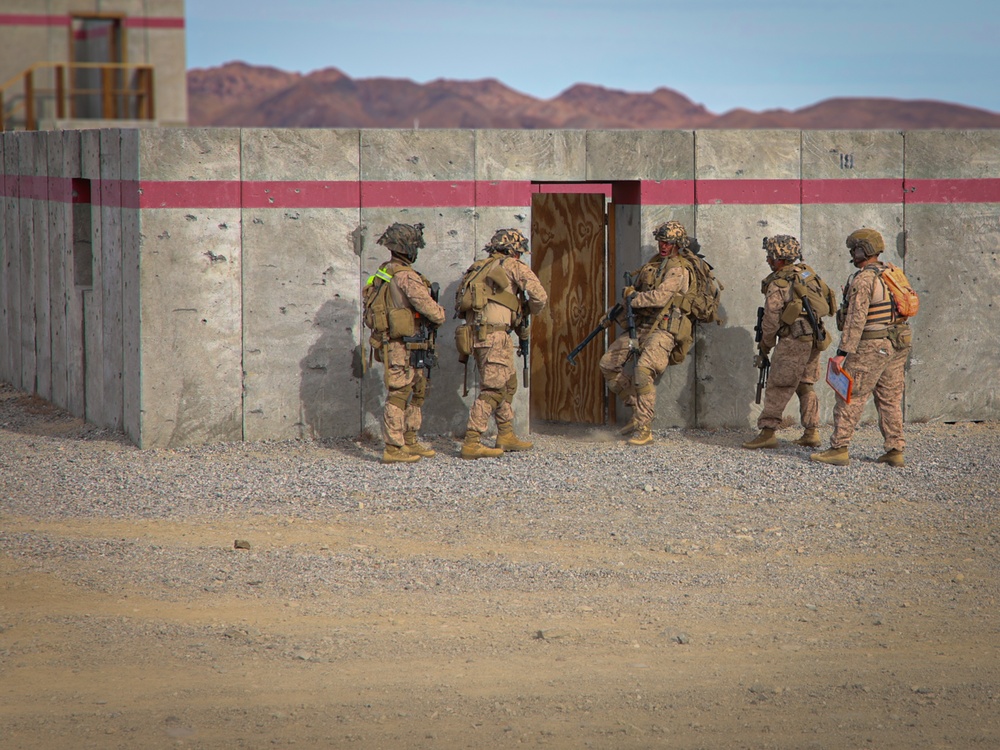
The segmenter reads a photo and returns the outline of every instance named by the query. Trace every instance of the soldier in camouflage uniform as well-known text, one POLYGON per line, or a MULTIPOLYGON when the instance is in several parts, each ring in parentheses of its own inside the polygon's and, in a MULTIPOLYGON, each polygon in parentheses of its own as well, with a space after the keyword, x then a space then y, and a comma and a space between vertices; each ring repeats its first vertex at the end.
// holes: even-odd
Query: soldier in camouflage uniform
MULTIPOLYGON (((418 442, 417 435, 422 422, 422 406, 426 397, 428 384, 423 368, 413 367, 411 354, 402 338, 390 338, 381 354, 387 391, 382 420, 382 436, 385 446, 382 459, 384 463, 411 462, 435 455, 435 450, 418 442)), ((390 249, 391 259, 380 266, 381 271, 391 276, 388 292, 394 307, 407 309, 422 316, 434 327, 441 325, 445 319, 445 310, 431 296, 429 282, 411 266, 416 261, 419 249, 424 247, 423 224, 412 225, 393 223, 376 242, 390 249)))
POLYGON ((787 234, 764 238, 763 244, 771 274, 762 281, 762 293, 766 296, 761 326, 760 354, 765 357, 774 349, 761 413, 756 423, 761 433, 755 438, 742 444, 747 449, 773 448, 779 444, 776 432, 781 426, 783 412, 793 394, 798 396, 800 421, 804 431, 795 444, 811 447, 819 447, 819 401, 814 386, 821 376, 821 352, 828 346, 830 338, 822 324, 822 316, 831 314, 836 306, 836 300, 831 290, 810 267, 801 261, 801 245, 795 237, 787 234), (807 281, 817 292, 814 310, 822 339, 817 339, 802 304, 797 301, 796 287, 804 290, 807 281), (785 321, 794 315, 790 323, 785 321))
POLYGON ((911 350, 911 332, 909 324, 897 315, 888 290, 880 275, 886 266, 877 259, 886 247, 882 235, 873 229, 862 228, 852 233, 846 241, 853 263, 859 270, 850 277, 845 287, 842 305, 837 314, 838 327, 843 331, 836 357, 842 358, 842 368, 854 378, 850 404, 838 397, 834 409, 834 429, 829 450, 811 454, 811 460, 845 467, 850 462, 848 446, 870 395, 874 395, 885 452, 876 461, 896 467, 904 466, 904 449, 902 404, 906 364, 911 350))
POLYGON ((521 303, 517 302, 518 297, 526 298, 529 313, 536 316, 547 304, 548 296, 536 275, 520 258, 528 249, 528 241, 518 229, 505 229, 497 231, 484 249, 491 257, 498 260, 501 272, 506 278, 506 289, 499 289, 491 280, 485 307, 479 311, 468 310, 465 314, 466 322, 474 331, 473 354, 479 374, 479 392, 471 407, 461 454, 465 460, 499 456, 505 451, 520 451, 532 449, 533 443, 518 439, 513 430, 514 413, 512 404, 518 385, 514 362, 514 347, 511 332, 517 322, 521 303), (498 433, 494 449, 482 444, 481 437, 487 430, 491 416, 495 419, 498 433))
POLYGON ((628 441, 632 445, 641 446, 653 443, 651 423, 655 415, 656 390, 655 382, 669 364, 671 353, 678 342, 676 323, 691 336, 691 322, 682 320, 684 316, 679 309, 671 307, 671 302, 687 292, 693 281, 691 273, 680 261, 680 253, 691 245, 683 224, 676 221, 669 221, 655 228, 653 235, 658 244, 658 254, 651 259, 633 276, 634 285, 623 289, 623 298, 630 298, 636 318, 636 335, 640 351, 635 366, 634 381, 625 366, 634 345, 627 336, 618 336, 602 357, 599 365, 610 392, 621 395, 633 412, 630 421, 620 430, 620 434, 632 434, 628 441))

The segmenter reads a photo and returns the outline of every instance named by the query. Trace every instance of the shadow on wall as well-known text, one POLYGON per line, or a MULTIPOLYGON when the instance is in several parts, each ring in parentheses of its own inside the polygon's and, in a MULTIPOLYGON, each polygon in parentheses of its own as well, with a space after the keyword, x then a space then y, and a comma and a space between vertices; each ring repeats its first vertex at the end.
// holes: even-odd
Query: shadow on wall
POLYGON ((314 319, 314 324, 320 331, 320 335, 299 364, 301 375, 299 396, 304 420, 303 437, 328 438, 359 434, 360 430, 360 406, 359 379, 360 369, 359 348, 355 343, 354 330, 358 316, 357 303, 336 297, 323 304, 314 319))

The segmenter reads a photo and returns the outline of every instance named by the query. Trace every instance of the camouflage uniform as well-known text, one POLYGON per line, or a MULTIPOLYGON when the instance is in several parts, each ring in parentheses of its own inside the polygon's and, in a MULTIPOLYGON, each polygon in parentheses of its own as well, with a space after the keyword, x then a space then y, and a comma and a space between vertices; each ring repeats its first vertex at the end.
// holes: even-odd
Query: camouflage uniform
MULTIPOLYGON (((434 451, 416 442, 416 436, 422 424, 422 406, 426 397, 428 385, 423 368, 414 368, 411 363, 411 353, 401 339, 390 339, 383 349, 381 355, 387 392, 383 413, 381 432, 386 448, 385 461, 400 454, 412 454, 413 458, 433 455, 434 451)), ((424 246, 421 223, 414 226, 393 224, 377 242, 390 248, 393 258, 380 267, 392 276, 389 285, 389 294, 395 307, 407 309, 424 317, 434 327, 441 325, 445 319, 445 311, 431 296, 428 281, 410 265, 416 258, 416 249, 424 246)))
MULTIPOLYGON (((496 455, 503 450, 526 450, 533 446, 514 437, 513 430, 514 411, 512 404, 518 385, 514 361, 514 346, 511 334, 517 313, 490 298, 477 321, 477 313, 471 310, 465 313, 467 325, 475 327, 473 351, 479 377, 479 388, 477 396, 470 409, 463 458, 475 458, 496 455), (482 449, 480 441, 481 435, 487 431, 491 416, 495 419, 498 431, 497 449, 482 449)), ((517 229, 497 231, 485 249, 493 257, 498 257, 500 266, 507 278, 511 294, 526 293, 528 309, 533 316, 540 313, 547 303, 548 297, 538 278, 526 264, 519 259, 520 254, 527 251, 527 241, 517 229)))
MULTIPOLYGON (((793 395, 798 395, 800 422, 804 430, 803 436, 796 441, 799 445, 818 446, 819 402, 814 386, 821 376, 821 353, 830 340, 823 328, 823 340, 817 341, 804 311, 791 323, 784 323, 781 318, 794 298, 794 284, 796 280, 811 277, 818 279, 813 269, 801 261, 801 249, 797 239, 787 234, 764 238, 763 246, 773 271, 762 283, 762 292, 765 296, 764 312, 761 321, 761 353, 765 355, 773 349, 763 407, 756 424, 762 432, 761 437, 743 445, 748 448, 774 447, 779 443, 773 435, 781 426, 784 410, 793 395)), ((827 295, 825 313, 836 302, 828 287, 820 282, 827 295)))
MULTIPOLYGON (((845 287, 843 303, 838 313, 838 323, 843 331, 837 355, 845 357, 841 367, 854 379, 850 404, 837 397, 834 409, 834 428, 830 450, 812 457, 816 460, 843 465, 849 460, 847 449, 870 396, 874 395, 885 452, 877 461, 902 467, 904 449, 902 403, 905 378, 905 368, 911 349, 911 332, 907 322, 897 316, 888 291, 879 274, 886 265, 876 260, 861 266, 849 279, 845 287), (836 453, 837 460, 827 460, 836 453)), ((881 236, 873 230, 859 230, 848 237, 848 248, 864 253, 870 258, 881 252, 884 246, 881 236)))
MULTIPOLYGON (((636 318, 636 335, 640 351, 635 367, 634 380, 624 367, 631 351, 631 343, 627 335, 617 337, 602 357, 599 366, 610 391, 623 396, 626 405, 633 409, 633 417, 623 432, 634 431, 643 437, 641 441, 631 440, 636 444, 650 443, 649 428, 655 414, 656 391, 654 383, 670 363, 670 356, 677 343, 675 335, 667 330, 668 319, 672 313, 667 309, 674 298, 687 292, 692 282, 690 272, 677 261, 679 250, 688 246, 689 241, 683 226, 678 222, 671 220, 653 232, 658 242, 666 242, 678 249, 666 257, 661 254, 653 257, 633 276, 635 292, 631 302, 636 318)), ((625 289, 625 294, 631 294, 633 290, 625 289)))

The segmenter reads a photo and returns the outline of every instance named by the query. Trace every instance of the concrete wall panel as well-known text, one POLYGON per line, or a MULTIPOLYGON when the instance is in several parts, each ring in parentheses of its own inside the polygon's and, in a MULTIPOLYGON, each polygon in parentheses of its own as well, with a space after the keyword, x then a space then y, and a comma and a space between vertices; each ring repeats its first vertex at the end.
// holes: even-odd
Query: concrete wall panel
POLYGON ((141 435, 141 397, 142 363, 141 340, 140 233, 139 188, 139 143, 138 130, 120 130, 121 175, 122 183, 121 234, 122 251, 121 260, 122 297, 122 407, 123 431, 137 444, 141 435))
POLYGON ((38 191, 33 210, 33 252, 35 267, 34 279, 35 313, 35 329, 36 392, 46 400, 52 401, 52 331, 49 280, 50 271, 49 232, 49 192, 51 184, 48 178, 48 135, 43 132, 34 133, 35 147, 32 174, 36 181, 38 191))
POLYGON ((103 244, 100 169, 100 130, 95 130, 81 131, 80 158, 82 178, 89 181, 90 205, 92 286, 83 289, 83 339, 84 346, 83 365, 85 418, 95 424, 102 424, 105 412, 103 404, 104 392, 103 287, 101 277, 103 266, 103 244))
POLYGON ((102 425, 115 430, 123 428, 124 310, 123 298, 122 235, 121 131, 117 129, 100 130, 100 202, 102 233, 100 280, 102 291, 102 309, 101 316, 103 348, 103 378, 102 425))
POLYGON ((586 131, 587 179, 593 181, 654 180, 691 179, 693 170, 694 136, 693 131, 663 131, 647 130, 625 131, 596 131, 586 131))
POLYGON ((2 316, 0 323, 0 377, 16 387, 20 387, 20 238, 20 227, 18 209, 19 171, 17 133, 0 133, 3 145, 2 153, 4 178, 3 209, 3 236, 2 240, 3 262, 0 268, 0 292, 3 296, 0 305, 2 316))
POLYGON ((47 207, 48 239, 48 274, 46 280, 48 286, 51 354, 50 374, 51 378, 51 402, 63 408, 67 408, 68 400, 67 362, 66 271, 69 244, 68 240, 69 220, 71 209, 69 186, 64 158, 63 134, 57 130, 45 135, 47 160, 46 169, 50 185, 50 192, 47 207))
POLYGON ((171 185, 158 204, 146 194, 140 216, 141 227, 140 270, 143 366, 142 399, 142 447, 163 447, 242 439, 242 261, 239 206, 218 207, 217 191, 239 180, 240 135, 238 130, 185 130, 139 131, 139 155, 142 181, 172 180, 186 183, 184 189, 171 185))
POLYGON ((765 234, 788 233, 800 236, 800 209, 797 198, 783 196, 783 188, 770 181, 799 180, 800 134, 796 131, 709 131, 697 133, 695 154, 698 203, 695 230, 704 252, 724 287, 722 311, 726 319, 725 326, 700 325, 694 353, 697 385, 695 395, 697 422, 702 427, 753 427, 759 407, 754 404, 756 372, 751 365, 755 351, 753 328, 760 300, 759 283, 745 280, 761 278, 760 240, 765 234), (712 193, 711 180, 745 180, 746 188, 721 197, 712 193))
MULTIPOLYGON (((83 290, 76 282, 76 269, 74 255, 74 242, 81 228, 77 226, 77 216, 92 215, 89 204, 78 202, 80 197, 73 191, 71 182, 70 205, 68 211, 67 241, 64 285, 66 293, 66 349, 67 409, 76 416, 85 417, 84 328, 84 313, 83 290)), ((66 179, 81 178, 81 133, 77 131, 61 131, 63 158, 66 179)))
MULTIPOLYGON (((843 286, 854 271, 845 243, 846 236, 862 226, 878 229, 886 239, 887 251, 883 258, 897 264, 902 263, 903 227, 902 185, 903 175, 903 137, 898 131, 803 131, 802 176, 805 181, 819 180, 858 181, 852 191, 841 187, 844 194, 836 203, 805 203, 802 207, 802 243, 804 260, 815 269, 841 298, 843 286), (886 190, 881 202, 869 202, 873 191, 865 185, 877 180, 890 181, 878 190, 886 190)), ((836 397, 831 388, 822 382, 815 387, 820 400, 820 415, 822 423, 831 423, 836 397)), ((825 321, 833 339, 831 347, 823 356, 824 379, 827 358, 835 353, 840 336, 832 316, 825 321)), ((862 417, 863 423, 878 420, 873 401, 868 404, 862 417)), ((797 419, 797 399, 793 398, 785 414, 786 419, 797 419)))
POLYGON ((995 329, 1000 302, 1000 202, 981 202, 952 205, 946 195, 937 202, 922 202, 932 186, 913 181, 941 179, 1000 179, 1000 131, 939 132, 931 131, 905 133, 906 185, 914 191, 906 197, 907 238, 905 268, 908 277, 921 297, 920 313, 913 319, 914 343, 906 401, 906 418, 911 421, 996 419, 1000 399, 1000 342, 995 329))
POLYGON ((459 180, 465 181, 473 179, 474 149, 474 132, 469 130, 364 130, 360 132, 361 179, 366 181, 405 180, 426 180, 430 181, 459 180))
POLYGON ((35 310, 36 284, 35 285, 37 261, 34 240, 36 204, 42 203, 39 210, 44 210, 44 201, 40 202, 35 197, 39 195, 38 182, 33 180, 35 165, 35 152, 40 146, 38 132, 28 132, 18 139, 18 172, 23 178, 18 206, 20 230, 20 246, 19 283, 21 287, 20 312, 20 387, 30 392, 37 392, 37 363, 36 346, 37 332, 35 310))
POLYGON ((583 182, 587 180, 587 156, 586 131, 564 130, 477 130, 475 134, 476 180, 522 180, 564 182, 583 182))
MULTIPOLYGON (((362 284, 390 255, 384 247, 376 243, 378 238, 392 222, 423 223, 426 246, 420 253, 414 267, 430 280, 440 285, 440 303, 445 308, 446 320, 438 332, 439 366, 432 369, 430 387, 424 410, 423 434, 432 435, 464 435, 469 407, 475 395, 475 364, 469 363, 469 396, 463 399, 463 366, 458 363, 454 345, 454 334, 458 321, 453 318, 454 299, 460 278, 475 256, 475 222, 472 208, 426 209, 363 209, 362 214, 363 235, 361 260, 362 284)), ((362 393, 363 409, 362 430, 369 435, 379 436, 385 392, 382 365, 373 362, 363 378, 362 393)), ((367 368, 369 360, 368 332, 366 328, 360 351, 367 368)), ((515 410, 522 403, 515 399, 515 410)))
MULTIPOLYGON (((360 433, 360 363, 356 355, 360 338, 359 259, 354 247, 359 217, 357 208, 297 208, 288 204, 288 196, 278 189, 270 208, 243 208, 245 435, 249 440, 264 437, 300 438, 328 437, 360 433)), ((296 181, 357 181, 359 173, 359 131, 285 130, 244 130, 242 136, 242 164, 244 181, 290 181, 284 190, 301 190, 296 181)))

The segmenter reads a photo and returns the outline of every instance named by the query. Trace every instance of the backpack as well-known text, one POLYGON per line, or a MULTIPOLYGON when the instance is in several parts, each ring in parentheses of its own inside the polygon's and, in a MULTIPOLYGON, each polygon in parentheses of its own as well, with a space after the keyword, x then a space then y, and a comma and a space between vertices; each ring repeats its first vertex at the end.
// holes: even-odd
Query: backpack
POLYGON ((369 343, 376 361, 382 361, 382 347, 388 344, 390 339, 400 339, 416 334, 416 323, 413 312, 405 307, 399 307, 394 304, 390 292, 390 282, 393 276, 387 265, 382 265, 367 281, 362 293, 363 314, 363 323, 371 332, 369 343))
POLYGON ((902 269, 892 264, 886 264, 886 268, 880 270, 880 277, 884 283, 890 295, 896 315, 900 318, 905 319, 916 315, 919 309, 919 297, 910 284, 902 269))
POLYGON ((780 279, 791 286, 792 292, 791 299, 782 312, 781 322, 789 326, 802 315, 804 304, 803 300, 808 300, 817 321, 834 313, 837 306, 836 296, 832 289, 820 278, 812 268, 805 264, 798 263, 782 269, 767 277, 762 284, 762 293, 766 293, 767 286, 776 279, 780 279))
POLYGON ((719 314, 721 295, 724 286, 715 278, 712 267, 700 253, 683 251, 676 258, 676 262, 690 271, 692 282, 687 292, 672 302, 671 306, 679 308, 694 321, 704 323, 714 322, 721 325, 723 321, 719 314))

